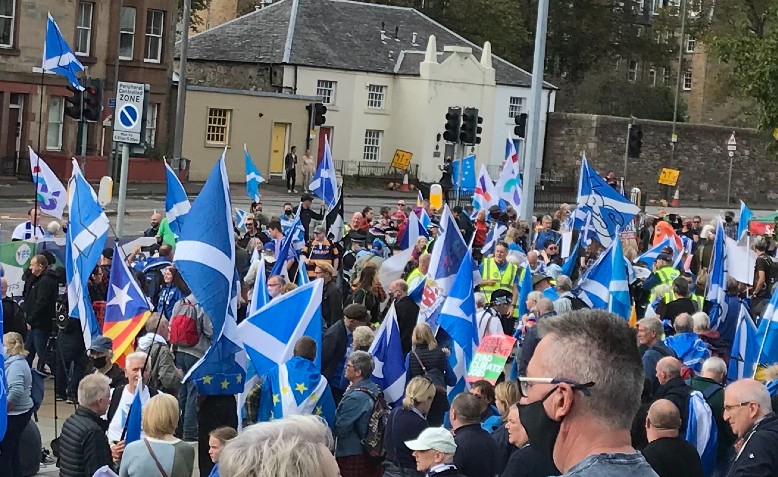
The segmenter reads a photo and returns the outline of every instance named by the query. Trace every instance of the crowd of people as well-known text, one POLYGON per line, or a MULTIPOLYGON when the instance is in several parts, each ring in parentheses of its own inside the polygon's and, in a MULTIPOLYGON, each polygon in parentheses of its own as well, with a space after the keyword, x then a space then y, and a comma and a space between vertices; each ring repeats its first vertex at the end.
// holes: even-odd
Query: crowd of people
MULTIPOLYGON (((623 236, 625 257, 646 272, 630 285, 635 323, 591 306, 575 293, 575 285, 604 249, 595 241, 581 246, 570 268, 562 250, 562 235, 572 231, 572 244, 579 243, 570 205, 532 222, 520 220, 515 210, 452 208, 453 217, 478 264, 481 278, 475 294, 477 335, 505 334, 519 337, 512 359, 517 378, 505 372, 496 383, 480 379, 456 396, 448 395, 457 378, 448 358, 454 352, 450 340, 419 318, 420 303, 408 294, 427 278, 440 227, 439 214, 427 201, 412 209, 402 200, 375 213, 370 206, 353 215, 338 241, 320 224, 325 215, 312 209, 313 197, 305 194, 296 208, 287 202, 279 215, 265 215, 261 202, 252 205, 243 230, 235 228, 235 267, 242 281, 238 320, 245 320, 262 259, 270 265, 282 260, 284 273, 264 276, 270 300, 295 290, 298 274, 324 281, 321 309, 324 331, 321 346, 308 336, 296 342, 292 359, 260 377, 238 410, 236 397, 202 395, 184 376, 204 356, 214 338, 211 322, 174 265, 175 237, 160 214, 152 214, 146 236, 159 238, 157 244, 125 258, 155 309, 120 367, 110 337, 97 337, 86 350, 79 321, 60 315, 64 274, 51 252, 33 256, 25 280, 25 300, 17 310, 4 302, 8 424, 0 455, 0 475, 18 476, 20 449, 14 445, 33 413, 32 369, 56 374, 55 399, 76 405, 53 446, 62 477, 90 476, 104 465, 123 476, 192 476, 196 458, 200 476, 484 476, 778 476, 778 424, 767 383, 753 379, 727 380, 740 302, 747 299, 756 318, 765 307, 778 276, 772 272, 771 241, 758 237, 752 241, 758 257, 751 287, 730 279, 726 289, 729 311, 714 331, 710 324, 710 303, 704 296, 715 229, 697 217, 686 221, 670 213, 645 218, 632 236, 623 236), (407 370, 404 398, 390 409, 379 386, 372 381, 377 365, 370 351, 378 327, 391 307, 395 311, 407 370), (411 214, 430 216, 429 228, 411 245, 413 254, 401 276, 384 285, 378 277, 383 263, 400 249, 411 214), (297 405, 282 403, 283 417, 273 410, 286 392, 279 378, 292 372, 307 376, 316 397, 297 405), (290 221, 299 214, 306 245, 297 255, 281 246, 290 221), (661 251, 650 266, 637 258, 666 236, 684 237, 680 260, 672 247, 661 251), (135 395, 141 396, 142 438, 126 445, 127 421, 135 395), (697 443, 707 437, 715 440, 715 456, 710 460, 697 443), (701 413, 713 419, 706 429, 698 426, 701 413), (56 337, 56 356, 49 354, 51 337, 56 337), (693 428, 698 441, 688 442, 693 428)), ((105 301, 114 251, 107 248, 89 281, 92 302, 105 301)), ((730 234, 733 215, 727 214, 725 233, 730 234)))

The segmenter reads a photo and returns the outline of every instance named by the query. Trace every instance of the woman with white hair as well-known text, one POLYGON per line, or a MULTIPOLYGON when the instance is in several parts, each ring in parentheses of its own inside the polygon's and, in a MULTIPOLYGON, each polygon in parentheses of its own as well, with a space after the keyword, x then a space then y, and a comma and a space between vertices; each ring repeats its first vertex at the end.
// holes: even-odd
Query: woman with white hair
POLYGON ((245 428, 238 436, 226 443, 219 457, 219 475, 234 477, 339 477, 338 466, 331 451, 333 440, 329 429, 323 420, 315 416, 307 415, 295 415, 272 421, 259 423, 245 428))
POLYGON ((32 380, 30 367, 26 360, 27 355, 21 335, 15 332, 8 332, 3 337, 3 345, 5 349, 5 360, 4 364, 5 378, 5 388, 7 403, 7 426, 5 435, 0 446, 2 450, 0 454, 0 476, 16 477, 22 475, 20 466, 18 445, 22 432, 30 420, 33 410, 33 401, 31 396, 32 380))

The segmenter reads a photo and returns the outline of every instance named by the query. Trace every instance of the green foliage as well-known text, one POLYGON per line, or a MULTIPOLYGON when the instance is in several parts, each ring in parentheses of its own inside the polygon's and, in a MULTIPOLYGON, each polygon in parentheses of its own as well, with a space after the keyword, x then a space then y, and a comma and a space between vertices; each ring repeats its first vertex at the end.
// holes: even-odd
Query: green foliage
MULTIPOLYGON (((202 18, 196 13, 208 9, 210 5, 211 0, 191 0, 190 23, 190 28, 193 27, 202 26, 203 22, 202 18)), ((181 21, 183 16, 184 0, 178 0, 178 21, 181 21)))

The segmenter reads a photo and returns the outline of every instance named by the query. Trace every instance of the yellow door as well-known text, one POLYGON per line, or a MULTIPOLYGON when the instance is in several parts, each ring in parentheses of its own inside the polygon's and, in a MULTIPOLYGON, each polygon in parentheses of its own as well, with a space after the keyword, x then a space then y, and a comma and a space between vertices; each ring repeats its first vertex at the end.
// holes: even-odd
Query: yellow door
POLYGON ((271 149, 270 174, 283 174, 283 164, 286 148, 287 129, 289 125, 286 123, 274 123, 273 127, 271 149))

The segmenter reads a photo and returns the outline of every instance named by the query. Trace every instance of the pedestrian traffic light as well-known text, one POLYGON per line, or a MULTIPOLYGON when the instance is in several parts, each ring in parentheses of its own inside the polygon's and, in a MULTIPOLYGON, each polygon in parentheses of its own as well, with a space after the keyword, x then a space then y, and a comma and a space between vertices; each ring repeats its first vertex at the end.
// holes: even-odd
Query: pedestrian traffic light
POLYGON ((67 104, 63 111, 65 115, 79 121, 82 119, 83 102, 83 92, 71 85, 67 85, 67 89, 73 94, 64 98, 67 104))
POLYGON ((460 128, 461 124, 461 109, 458 107, 449 107, 446 116, 445 132, 443 134, 443 139, 448 142, 456 143, 459 139, 460 128))
POLYGON ((325 115, 327 111, 326 106, 322 103, 314 103, 314 126, 320 126, 326 124, 326 119, 325 115))
POLYGON ((101 120, 102 110, 102 84, 101 79, 93 78, 88 80, 88 84, 82 94, 83 100, 82 115, 85 122, 97 122, 101 120))
POLYGON ((482 141, 479 135, 482 131, 482 129, 479 125, 484 121, 478 114, 478 108, 465 108, 462 118, 462 126, 459 138, 463 144, 473 145, 478 144, 482 141))
POLYGON ((516 126, 514 128, 514 134, 522 139, 526 138, 526 133, 527 121, 528 117, 527 113, 522 113, 514 116, 514 121, 516 126))
POLYGON ((628 145, 627 150, 629 158, 639 158, 641 153, 642 145, 642 139, 643 135, 641 125, 633 125, 629 130, 628 145))

